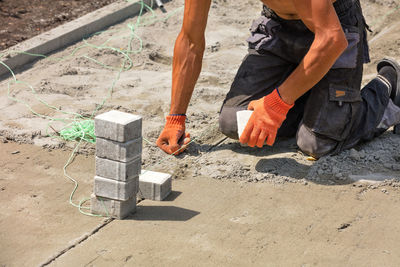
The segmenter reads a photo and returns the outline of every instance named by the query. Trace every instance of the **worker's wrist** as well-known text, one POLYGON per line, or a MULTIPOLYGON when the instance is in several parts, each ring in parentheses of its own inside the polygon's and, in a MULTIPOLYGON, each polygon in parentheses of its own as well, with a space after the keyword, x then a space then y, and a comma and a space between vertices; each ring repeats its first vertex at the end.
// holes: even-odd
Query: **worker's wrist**
POLYGON ((279 96, 282 100, 285 103, 289 105, 295 104, 294 103, 294 101, 290 98, 289 100, 289 97, 286 93, 285 95, 285 91, 283 92, 280 91, 279 87, 277 87, 276 90, 279 96))
POLYGON ((272 110, 281 114, 287 114, 287 112, 295 105, 293 104, 289 104, 284 101, 281 97, 277 88, 273 92, 268 95, 264 97, 264 108, 267 110, 272 110))
POLYGON ((166 116, 166 123, 167 125, 171 125, 184 126, 185 125, 186 115, 184 114, 168 114, 170 115, 166 116))

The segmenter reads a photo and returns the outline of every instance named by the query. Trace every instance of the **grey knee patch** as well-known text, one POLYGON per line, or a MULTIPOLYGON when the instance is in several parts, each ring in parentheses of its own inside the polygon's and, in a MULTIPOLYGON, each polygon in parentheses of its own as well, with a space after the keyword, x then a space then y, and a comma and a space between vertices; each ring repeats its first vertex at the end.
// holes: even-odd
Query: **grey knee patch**
POLYGON ((302 123, 301 123, 296 136, 297 144, 302 151, 306 154, 314 157, 319 158, 330 153, 334 151, 337 146, 338 142, 332 139, 326 137, 318 136, 302 123))
POLYGON ((378 126, 376 127, 379 129, 387 129, 392 126, 400 123, 400 108, 394 104, 392 100, 390 98, 387 106, 385 110, 382 118, 378 126))
POLYGON ((242 110, 246 110, 246 108, 244 107, 227 107, 223 106, 221 110, 219 117, 219 128, 222 133, 230 138, 234 139, 238 139, 237 126, 236 112, 242 110))

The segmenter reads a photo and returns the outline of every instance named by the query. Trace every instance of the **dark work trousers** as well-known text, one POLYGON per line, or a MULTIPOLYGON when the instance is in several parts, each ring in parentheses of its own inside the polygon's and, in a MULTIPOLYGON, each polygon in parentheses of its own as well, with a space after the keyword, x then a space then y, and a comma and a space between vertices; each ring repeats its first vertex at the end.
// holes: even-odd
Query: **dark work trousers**
MULTIPOLYGON (((366 25, 358 0, 339 0, 333 3, 348 41, 348 46, 329 71, 314 87, 296 101, 294 107, 288 112, 287 117, 278 131, 278 136, 290 137, 296 135, 297 143, 300 149, 307 154, 318 158, 324 155, 335 153, 352 147, 361 141, 369 140, 385 131, 391 126, 400 122, 400 110, 389 98, 387 82, 378 77, 369 82, 364 88, 360 91, 363 68, 363 63, 369 62, 368 44, 366 40, 366 25)), ((249 102, 260 98, 270 93, 284 81, 299 64, 309 49, 314 39, 314 34, 305 26, 301 20, 285 20, 277 16, 272 10, 264 6, 262 16, 254 22, 251 28, 251 35, 248 39, 249 47, 249 53, 244 59, 222 106, 219 119, 220 131, 232 139, 238 139, 237 129, 236 112, 247 109, 249 102)))

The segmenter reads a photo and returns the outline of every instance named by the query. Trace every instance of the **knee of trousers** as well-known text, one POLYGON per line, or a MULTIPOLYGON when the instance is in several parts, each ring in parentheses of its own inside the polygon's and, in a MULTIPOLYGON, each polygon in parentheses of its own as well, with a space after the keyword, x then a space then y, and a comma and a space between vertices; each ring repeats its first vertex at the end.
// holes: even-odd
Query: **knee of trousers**
POLYGON ((317 159, 321 157, 329 154, 333 152, 336 148, 339 142, 330 138, 318 135, 312 132, 308 127, 301 123, 297 132, 296 137, 297 144, 302 151, 306 154, 312 156, 317 159))
POLYGON ((236 112, 241 110, 245 110, 247 108, 243 107, 227 107, 223 106, 220 113, 219 118, 219 128, 222 133, 228 137, 234 139, 239 139, 237 131, 237 123, 236 112))

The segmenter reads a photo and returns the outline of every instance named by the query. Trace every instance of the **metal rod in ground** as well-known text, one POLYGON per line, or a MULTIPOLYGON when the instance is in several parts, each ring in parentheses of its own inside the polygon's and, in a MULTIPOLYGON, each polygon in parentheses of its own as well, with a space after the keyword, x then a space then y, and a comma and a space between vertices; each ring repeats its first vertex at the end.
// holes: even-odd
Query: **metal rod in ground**
POLYGON ((164 5, 162 1, 160 0, 155 0, 156 4, 164 14, 165 13, 167 12, 165 8, 164 9, 164 5))

